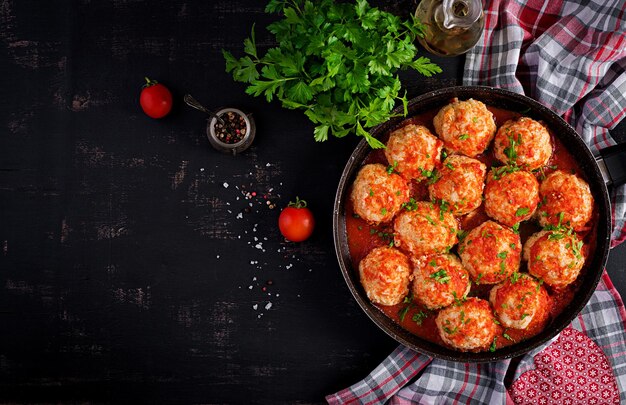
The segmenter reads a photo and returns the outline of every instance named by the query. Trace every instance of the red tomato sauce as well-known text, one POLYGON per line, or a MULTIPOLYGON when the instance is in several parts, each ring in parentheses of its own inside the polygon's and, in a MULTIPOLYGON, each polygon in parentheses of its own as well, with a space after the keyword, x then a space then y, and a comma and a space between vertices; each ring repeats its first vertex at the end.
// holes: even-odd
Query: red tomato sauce
MULTIPOLYGON (((348 200, 346 206, 346 229, 353 270, 358 273, 358 263, 375 247, 389 245, 393 238, 393 222, 372 226, 354 214, 351 202, 348 200)), ((549 294, 551 305, 548 320, 533 320, 527 329, 521 330, 500 328, 501 332, 496 341, 496 349, 523 341, 541 332, 544 328, 549 327, 550 322, 566 308, 573 299, 581 284, 582 276, 587 270, 589 260, 587 260, 577 280, 563 289, 555 290, 544 284, 549 294)), ((385 314, 408 331, 424 339, 448 347, 452 347, 443 342, 439 335, 435 322, 437 311, 431 311, 414 302, 409 305, 404 303, 392 306, 375 305, 385 314)), ((587 180, 582 170, 577 164, 575 159, 558 138, 551 133, 554 152, 547 166, 536 174, 539 181, 556 169, 570 171, 587 180)), ((595 238, 598 213, 596 204, 590 227, 585 232, 578 232, 579 237, 584 241, 583 253, 586 258, 592 257, 596 244, 595 238)), ((482 204, 477 210, 458 218, 460 229, 469 231, 489 219, 482 204)), ((431 121, 439 110, 433 110, 403 121, 398 127, 411 123, 426 126, 435 135, 435 131, 431 121)), ((519 118, 522 114, 489 106, 486 107, 493 113, 498 127, 507 120, 519 118)), ((429 197, 426 182, 411 182, 411 197, 418 201, 428 201, 429 197)), ((523 244, 534 233, 542 229, 534 220, 521 222, 519 232, 523 244)), ((372 150, 364 160, 362 164, 378 163, 388 166, 383 150, 372 150)), ((482 285, 472 284, 471 290, 468 296, 475 296, 488 300, 489 292, 493 285, 482 285)), ((476 157, 489 168, 494 165, 500 165, 493 157, 492 145, 484 153, 476 157)), ((522 260, 520 271, 527 272, 526 262, 522 260)), ((388 133, 381 141, 387 142, 388 133)), ((451 251, 457 254, 456 245, 451 251)))

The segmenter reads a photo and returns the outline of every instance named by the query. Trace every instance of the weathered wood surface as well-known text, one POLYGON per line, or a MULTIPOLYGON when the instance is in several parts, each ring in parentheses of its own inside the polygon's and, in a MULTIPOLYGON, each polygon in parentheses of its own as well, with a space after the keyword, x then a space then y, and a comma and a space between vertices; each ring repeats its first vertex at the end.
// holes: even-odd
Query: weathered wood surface
MULTIPOLYGON (((342 279, 335 259, 331 228, 332 205, 339 175, 357 139, 332 140, 322 145, 313 142, 312 125, 302 114, 248 96, 224 71, 221 48, 239 52, 252 24, 256 21, 258 42, 265 47, 273 43, 264 28, 271 19, 262 12, 265 2, 256 0, 222 1, 68 1, 2 0, 0 4, 0 76, 4 95, 0 101, 0 373, 0 402, 63 402, 272 403, 320 403, 326 395, 362 378, 397 345, 359 310, 342 279), (220 154, 207 145, 204 116, 181 105, 181 95, 188 91, 210 107, 235 106, 253 113, 258 125, 257 139, 250 150, 237 158, 220 154), (297 195, 308 200, 317 217, 317 232, 304 244, 285 243, 275 226, 279 210, 270 210, 263 196, 282 207, 297 195), (139 111, 138 96, 144 75, 161 81, 172 89, 177 100, 173 114, 162 120, 152 120, 139 111), (257 196, 247 200, 244 193, 255 191, 257 196)), ((402 76, 409 96, 460 83, 462 58, 438 60, 446 72, 433 80, 408 73, 402 76)), ((610 271, 623 294, 626 282, 620 271, 626 261, 622 248, 611 257, 610 271)), ((406 13, 414 2, 381 2, 390 10, 406 13)))

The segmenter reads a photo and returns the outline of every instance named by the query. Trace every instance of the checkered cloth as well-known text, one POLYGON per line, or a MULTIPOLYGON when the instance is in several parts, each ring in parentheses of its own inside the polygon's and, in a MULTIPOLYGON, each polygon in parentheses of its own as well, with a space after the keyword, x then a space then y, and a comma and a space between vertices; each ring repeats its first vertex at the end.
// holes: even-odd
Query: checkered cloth
MULTIPOLYGON (((560 114, 574 126, 596 156, 601 149, 615 144, 609 133, 626 115, 626 1, 591 0, 582 5, 577 1, 540 1, 492 0, 485 13, 485 31, 477 46, 467 54, 463 84, 493 86, 528 95, 560 114)), ((326 398, 330 404, 356 403, 367 404, 410 404, 481 403, 498 404, 521 403, 542 403, 545 397, 535 398, 519 390, 524 381, 534 382, 541 358, 560 350, 560 338, 556 338, 519 359, 487 364, 465 364, 434 359, 400 346, 363 380, 326 398)), ((570 327, 583 333, 607 356, 603 360, 613 370, 615 391, 622 403, 626 403, 626 312, 621 298, 605 272, 591 300, 570 327)), ((612 247, 626 240, 626 187, 618 187, 612 194, 614 229, 612 235, 612 247)), ((555 396, 546 400, 553 403, 594 403, 593 387, 589 390, 580 389, 578 399, 567 397, 568 386, 563 393, 551 391, 555 396)), ((543 382, 536 390, 547 392, 554 388, 543 382)), ((615 403, 605 398, 598 403, 615 403)), ((540 369, 549 375, 551 370, 540 369)))

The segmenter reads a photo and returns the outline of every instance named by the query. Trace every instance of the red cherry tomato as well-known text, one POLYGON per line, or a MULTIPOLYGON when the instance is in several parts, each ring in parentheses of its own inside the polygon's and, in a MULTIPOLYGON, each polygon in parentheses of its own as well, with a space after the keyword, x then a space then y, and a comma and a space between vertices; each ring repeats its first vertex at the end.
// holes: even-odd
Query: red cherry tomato
POLYGON ((282 210, 278 220, 278 223, 281 234, 288 240, 294 242, 300 242, 309 238, 313 232, 315 223, 313 215, 311 211, 307 206, 307 202, 296 197, 296 202, 290 202, 288 206, 282 210))
POLYGON ((172 105, 172 95, 167 87, 157 82, 146 77, 146 84, 144 85, 140 95, 140 104, 144 112, 149 116, 153 118, 161 118, 167 115, 171 111, 172 105))

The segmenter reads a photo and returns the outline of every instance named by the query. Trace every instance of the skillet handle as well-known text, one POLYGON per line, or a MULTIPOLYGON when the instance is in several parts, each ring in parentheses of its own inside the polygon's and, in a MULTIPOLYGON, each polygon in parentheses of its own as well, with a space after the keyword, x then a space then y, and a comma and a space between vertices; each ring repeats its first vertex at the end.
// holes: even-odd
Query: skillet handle
POLYGON ((606 183, 615 187, 626 183, 626 143, 615 145, 604 149, 600 151, 601 159, 598 159, 597 163, 599 164, 601 171, 606 183))

